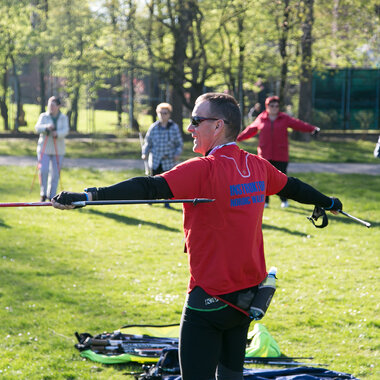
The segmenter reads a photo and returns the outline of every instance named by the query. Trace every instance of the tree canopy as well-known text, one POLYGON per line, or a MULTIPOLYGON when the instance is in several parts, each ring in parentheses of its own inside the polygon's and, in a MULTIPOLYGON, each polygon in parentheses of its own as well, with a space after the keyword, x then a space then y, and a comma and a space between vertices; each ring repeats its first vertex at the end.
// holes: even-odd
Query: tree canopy
MULTIPOLYGON (((146 99, 137 98, 139 103, 143 103, 152 115, 158 102, 165 100, 173 104, 173 119, 181 125, 183 114, 190 111, 197 96, 207 90, 228 91, 238 99, 244 113, 256 101, 260 83, 269 83, 266 93, 280 94, 282 102, 289 102, 296 85, 307 85, 312 71, 316 69, 348 67, 380 67, 380 49, 378 44, 380 7, 376 0, 278 0, 271 2, 260 0, 64 0, 57 3, 50 0, 3 0, 0 5, 1 14, 9 16, 0 19, 0 106, 3 119, 8 119, 7 104, 11 95, 17 100, 19 88, 17 82, 23 63, 34 58, 39 58, 41 75, 41 109, 46 101, 43 78, 47 69, 60 80, 60 88, 68 99, 71 128, 76 128, 80 102, 95 102, 98 88, 107 87, 112 89, 121 114, 123 99, 129 98, 129 113, 133 114, 137 79, 147 79, 146 99)), ((305 98, 311 97, 306 86, 305 98)))

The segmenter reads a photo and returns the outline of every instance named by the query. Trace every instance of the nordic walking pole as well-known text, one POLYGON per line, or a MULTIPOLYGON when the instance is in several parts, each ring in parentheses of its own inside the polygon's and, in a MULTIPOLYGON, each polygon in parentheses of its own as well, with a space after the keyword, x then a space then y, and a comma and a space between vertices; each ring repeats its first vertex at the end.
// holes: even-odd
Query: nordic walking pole
POLYGON ((372 227, 370 223, 353 216, 341 210, 339 210, 339 214, 340 213, 358 222, 362 224, 368 228, 372 227))
POLYGON ((100 201, 79 201, 71 203, 76 206, 99 205, 120 205, 125 204, 123 205, 134 204, 149 204, 172 203, 193 203, 193 205, 200 203, 206 203, 215 201, 215 199, 201 198, 195 198, 193 199, 185 199, 167 200, 169 199, 161 200, 122 200, 100 201))
MULTIPOLYGON (((148 162, 146 159, 143 160, 144 164, 145 174, 147 175, 151 174, 150 173, 148 162)), ((141 150, 142 153, 143 143, 143 138, 141 133, 139 130, 139 138, 141 150)))
POLYGON ((52 206, 52 203, 50 202, 11 202, 9 203, 0 203, 0 207, 27 207, 52 206))
MULTIPOLYGON (((98 205, 121 205, 144 204, 172 203, 191 203, 196 206, 199 203, 206 203, 215 201, 215 199, 201 198, 195 198, 191 199, 161 200, 124 200, 102 201, 81 201, 71 203, 75 206, 98 205)), ((33 207, 48 206, 52 206, 52 202, 11 202, 9 203, 0 203, 0 207, 33 207)))
MULTIPOLYGON (((30 193, 31 193, 34 186, 35 180, 37 173, 40 168, 42 159, 45 151, 48 137, 47 135, 43 144, 43 146, 41 150, 41 154, 39 159, 38 160, 34 176, 32 182, 32 184, 30 189, 30 193)), ((41 180, 39 177, 40 181, 40 186, 41 184, 41 180)))

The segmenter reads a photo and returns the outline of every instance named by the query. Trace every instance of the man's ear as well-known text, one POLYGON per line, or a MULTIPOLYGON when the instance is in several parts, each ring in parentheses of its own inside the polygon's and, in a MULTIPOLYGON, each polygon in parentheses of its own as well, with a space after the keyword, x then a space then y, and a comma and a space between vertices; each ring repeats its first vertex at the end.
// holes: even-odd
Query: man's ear
POLYGON ((216 124, 215 123, 215 127, 214 134, 217 135, 221 135, 219 134, 224 133, 225 126, 223 120, 218 120, 216 124))
POLYGON ((219 131, 223 126, 224 128, 224 124, 223 120, 218 120, 215 126, 215 130, 218 130, 219 133, 219 131))

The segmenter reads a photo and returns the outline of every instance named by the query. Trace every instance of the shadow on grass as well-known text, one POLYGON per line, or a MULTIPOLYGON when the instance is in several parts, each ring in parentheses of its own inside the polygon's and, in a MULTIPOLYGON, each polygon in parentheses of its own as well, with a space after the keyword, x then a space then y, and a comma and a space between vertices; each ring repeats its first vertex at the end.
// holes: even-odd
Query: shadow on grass
POLYGON ((293 235, 301 237, 306 237, 309 235, 295 230, 291 230, 285 227, 280 227, 272 225, 264 224, 263 222, 262 227, 263 229, 280 231, 283 232, 293 235))
POLYGON ((172 232, 176 232, 180 231, 179 229, 170 227, 167 226, 162 224, 150 222, 139 219, 129 217, 110 212, 103 212, 95 210, 86 210, 86 212, 100 216, 106 217, 114 220, 121 223, 138 226, 138 225, 144 223, 142 224, 147 225, 155 228, 164 230, 172 232))
POLYGON ((4 221, 0 219, 0 228, 8 228, 9 230, 10 226, 5 223, 4 222, 4 221))

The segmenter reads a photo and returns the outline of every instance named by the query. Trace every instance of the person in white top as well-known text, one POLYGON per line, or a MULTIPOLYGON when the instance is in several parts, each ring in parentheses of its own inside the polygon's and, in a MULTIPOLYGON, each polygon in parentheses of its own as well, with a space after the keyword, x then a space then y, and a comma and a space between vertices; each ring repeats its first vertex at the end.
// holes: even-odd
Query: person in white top
POLYGON ((43 202, 52 198, 56 195, 63 159, 65 152, 65 137, 69 132, 69 122, 67 116, 60 112, 61 102, 59 98, 53 96, 48 99, 47 111, 40 115, 35 128, 36 132, 40 134, 38 141, 37 150, 40 184, 40 201, 43 202))

